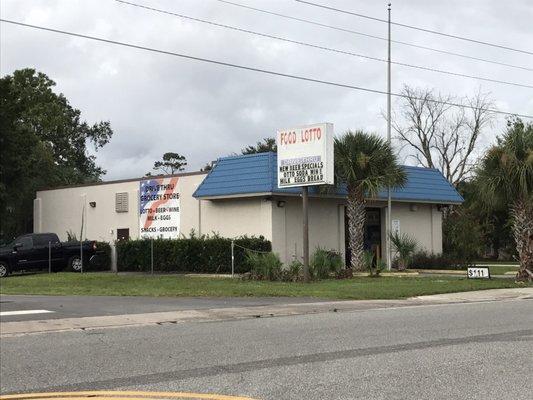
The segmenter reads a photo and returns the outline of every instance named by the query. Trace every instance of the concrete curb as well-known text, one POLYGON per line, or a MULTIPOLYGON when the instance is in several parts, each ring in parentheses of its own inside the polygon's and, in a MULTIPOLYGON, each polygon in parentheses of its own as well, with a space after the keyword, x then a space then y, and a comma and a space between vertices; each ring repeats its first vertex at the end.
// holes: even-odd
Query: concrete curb
POLYGON ((368 300, 336 301, 272 305, 248 307, 219 308, 196 310, 185 310, 137 314, 55 319, 7 322, 1 323, 0 337, 21 336, 19 335, 59 332, 75 330, 84 330, 160 324, 175 324, 180 323, 248 319, 266 317, 300 315, 331 312, 349 312, 402 307, 489 301, 520 299, 533 299, 533 287, 512 289, 497 289, 469 292, 453 293, 415 297, 403 300, 368 300))
POLYGON ((414 297, 416 299, 426 301, 447 302, 451 303, 458 302, 479 302, 492 301, 516 299, 533 299, 533 287, 524 287, 522 288, 498 289, 491 289, 476 291, 452 293, 440 294, 414 297))
POLYGON ((342 301, 288 304, 248 307, 219 308, 195 310, 186 310, 137 314, 56 319, 7 322, 1 324, 0 337, 4 337, 23 334, 34 333, 61 332, 61 331, 95 329, 117 327, 186 322, 193 321, 199 322, 206 321, 234 320, 266 317, 299 315, 316 313, 331 312, 390 307, 404 303, 413 303, 408 300, 399 301, 393 300, 378 300, 374 301, 342 301))
POLYGON ((416 271, 420 274, 427 274, 448 275, 454 275, 467 277, 467 271, 465 270, 447 270, 427 269, 417 269, 416 271))

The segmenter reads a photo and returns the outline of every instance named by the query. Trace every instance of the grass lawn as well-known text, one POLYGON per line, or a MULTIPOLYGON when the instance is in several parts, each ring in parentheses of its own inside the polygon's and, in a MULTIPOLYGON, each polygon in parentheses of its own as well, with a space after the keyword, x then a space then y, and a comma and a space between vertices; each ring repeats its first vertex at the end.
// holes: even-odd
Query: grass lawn
MULTIPOLYGON (((476 264, 480 267, 488 267, 491 275, 503 275, 508 272, 517 273, 519 266, 509 265, 496 265, 480 264, 476 264)), ((456 269, 442 268, 442 270, 449 271, 455 271, 466 276, 466 268, 462 269, 456 269)), ((408 271, 419 271, 419 269, 413 268, 408 271)), ((434 270, 438 270, 438 268, 434 268, 426 270, 428 271, 434 270)))
MULTIPOLYGON (((506 273, 507 272, 512 272, 516 273, 517 272, 519 267, 518 265, 514 266, 491 265, 490 265, 487 265, 489 268, 491 275, 502 275, 506 273)), ((480 264, 481 267, 484 264, 480 264)))
POLYGON ((495 260, 479 260, 474 262, 476 263, 474 264, 481 265, 497 265, 501 264, 508 265, 513 265, 517 267, 519 266, 519 262, 514 260, 509 261, 495 260))
POLYGON ((379 278, 361 277, 345 280, 326 280, 307 284, 301 283, 266 282, 233 280, 229 278, 195 277, 176 275, 151 276, 147 275, 116 275, 108 273, 89 273, 83 274, 66 273, 13 276, 0 279, 0 294, 79 295, 122 295, 145 296, 211 296, 215 297, 228 296, 240 297, 251 296, 261 297, 272 296, 311 297, 334 299, 395 299, 421 295, 498 288, 523 287, 510 279, 470 280, 458 277, 383 277, 379 278))

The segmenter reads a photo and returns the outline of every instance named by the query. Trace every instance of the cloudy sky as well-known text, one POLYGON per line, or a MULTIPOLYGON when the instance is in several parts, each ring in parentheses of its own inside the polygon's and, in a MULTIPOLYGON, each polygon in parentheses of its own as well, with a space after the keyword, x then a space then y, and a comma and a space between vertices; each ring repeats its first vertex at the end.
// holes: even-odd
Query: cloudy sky
MULTIPOLYGON (((98 162, 107 170, 106 180, 144 175, 164 152, 173 151, 185 155, 189 161, 188 171, 196 170, 217 157, 232 154, 264 137, 274 136, 276 129, 316 122, 333 122, 337 133, 350 129, 363 129, 386 135, 386 123, 381 115, 386 107, 386 96, 239 70, 1 23, 1 76, 20 68, 31 67, 43 72, 57 82, 57 91, 64 93, 74 107, 79 108, 87 121, 110 120, 115 133, 111 143, 97 153, 98 162)), ((1 0, 2 18, 185 54, 379 90, 386 90, 386 64, 247 34, 134 7, 110 0, 1 0)), ((526 0, 459 0, 443 1, 406 0, 393 2, 393 21, 467 37, 533 52, 533 2, 526 0)), ((130 0, 136 3, 240 28, 379 58, 386 58, 386 42, 261 13, 212 0, 130 0)), ((392 92, 398 92, 405 85, 436 90, 459 97, 471 95, 479 90, 490 93, 498 109, 523 114, 533 114, 533 89, 457 77, 393 65, 392 92)), ((533 72, 394 44, 392 60, 487 78, 533 85, 533 72)), ((386 24, 313 7, 290 0, 231 0, 238 3, 381 37, 387 36, 386 24)), ((393 39, 533 69, 533 55, 491 47, 394 26, 393 39)), ((353 0, 312 0, 321 3, 385 19, 387 1, 353 0)), ((490 143, 503 129, 505 117, 499 115, 493 127, 484 133, 483 145, 490 143)))

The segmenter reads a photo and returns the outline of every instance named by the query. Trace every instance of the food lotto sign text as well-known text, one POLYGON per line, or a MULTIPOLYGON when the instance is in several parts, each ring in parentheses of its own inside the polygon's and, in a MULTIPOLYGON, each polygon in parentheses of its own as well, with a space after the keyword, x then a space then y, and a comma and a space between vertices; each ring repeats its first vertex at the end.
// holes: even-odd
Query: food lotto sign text
POLYGON ((334 183, 333 156, 333 124, 327 123, 322 123, 302 127, 280 130, 277 133, 277 142, 278 154, 277 158, 278 180, 278 188, 288 187, 318 185, 334 183))

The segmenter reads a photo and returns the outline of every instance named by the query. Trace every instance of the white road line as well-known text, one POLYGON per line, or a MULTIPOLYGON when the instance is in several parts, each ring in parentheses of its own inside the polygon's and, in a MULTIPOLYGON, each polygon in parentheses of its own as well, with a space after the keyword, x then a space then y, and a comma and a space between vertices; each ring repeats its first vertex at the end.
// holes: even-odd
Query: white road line
POLYGON ((0 316, 11 316, 22 315, 41 314, 48 313, 52 313, 55 311, 43 310, 21 310, 19 311, 2 311, 0 312, 0 316))

